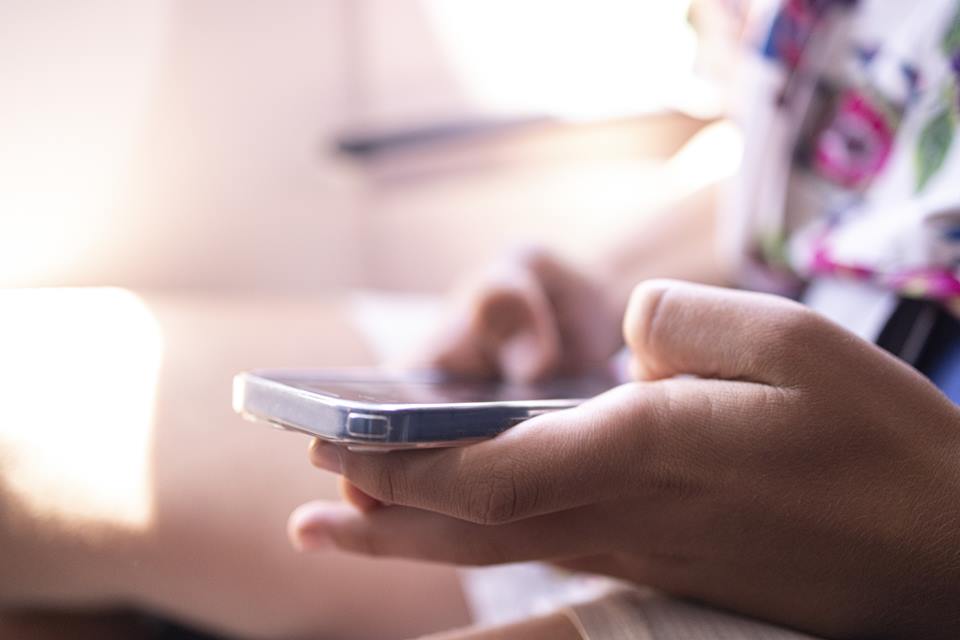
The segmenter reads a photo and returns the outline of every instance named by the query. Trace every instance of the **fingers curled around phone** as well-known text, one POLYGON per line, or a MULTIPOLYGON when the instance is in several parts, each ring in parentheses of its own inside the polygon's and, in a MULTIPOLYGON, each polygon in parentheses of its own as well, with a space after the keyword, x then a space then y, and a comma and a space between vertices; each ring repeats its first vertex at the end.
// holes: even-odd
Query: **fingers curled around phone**
POLYGON ((308 551, 335 548, 343 551, 365 555, 409 558, 468 565, 486 565, 540 559, 559 559, 587 553, 602 553, 609 550, 601 529, 597 527, 592 507, 541 516, 499 526, 486 526, 426 511, 405 507, 388 507, 365 513, 341 503, 317 501, 303 505, 291 515, 288 530, 293 543, 299 550, 308 551))
POLYGON ((341 474, 361 492, 378 503, 419 508, 479 524, 496 525, 627 497, 657 496, 667 491, 707 481, 716 463, 725 464, 718 452, 724 451, 727 436, 742 432, 742 406, 770 405, 765 387, 737 382, 711 382, 699 380, 672 380, 621 385, 573 409, 537 416, 506 431, 491 440, 460 448, 375 454, 356 452, 318 440, 311 447, 312 462, 319 467, 341 474))
POLYGON ((520 424, 488 441, 461 448, 376 454, 354 452, 319 440, 313 443, 310 456, 315 466, 344 475, 363 494, 383 504, 414 507, 481 524, 499 524, 573 508, 620 496, 626 490, 643 486, 635 475, 643 469, 637 454, 625 460, 629 451, 644 451, 645 429, 638 429, 635 420, 643 419, 648 391, 627 385, 603 395, 576 409, 539 416, 520 424), (635 406, 636 411, 625 410, 624 403, 635 406))

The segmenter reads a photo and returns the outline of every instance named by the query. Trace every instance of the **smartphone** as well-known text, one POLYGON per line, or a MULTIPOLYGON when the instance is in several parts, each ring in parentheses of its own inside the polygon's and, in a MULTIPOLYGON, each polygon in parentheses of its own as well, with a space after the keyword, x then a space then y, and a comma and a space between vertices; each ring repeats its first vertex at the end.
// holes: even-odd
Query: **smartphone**
POLYGON ((490 438, 523 421, 540 414, 570 408, 617 385, 613 375, 604 372, 573 378, 556 379, 544 383, 524 384, 456 379, 434 371, 396 373, 363 369, 341 370, 264 370, 241 373, 234 378, 233 404, 236 411, 249 419, 262 420, 282 428, 301 432, 356 449, 380 450, 459 446, 490 438))

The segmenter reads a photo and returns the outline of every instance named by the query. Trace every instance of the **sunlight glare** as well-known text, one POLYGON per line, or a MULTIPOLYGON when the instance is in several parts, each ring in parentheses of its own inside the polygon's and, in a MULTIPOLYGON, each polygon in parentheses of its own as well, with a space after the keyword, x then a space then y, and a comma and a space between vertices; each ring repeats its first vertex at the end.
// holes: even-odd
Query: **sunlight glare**
POLYGON ((665 109, 679 100, 687 101, 696 51, 696 35, 685 19, 690 0, 485 0, 427 0, 426 6, 441 41, 467 92, 483 106, 499 112, 542 113, 575 120, 620 116, 665 109))
POLYGON ((154 395, 162 353, 162 338, 157 322, 145 304, 137 296, 125 290, 104 288, 100 289, 29 289, 0 291, 0 445, 6 488, 36 514, 71 523, 94 521, 138 529, 149 523, 152 514, 150 468, 154 395))
POLYGON ((132 3, 121 0, 92 0, 81 3, 22 2, 0 3, 0 145, 0 286, 33 286, 82 280, 78 275, 98 260, 97 249, 105 245, 116 227, 116 207, 125 195, 131 163, 146 131, 162 63, 170 9, 169 2, 132 3))

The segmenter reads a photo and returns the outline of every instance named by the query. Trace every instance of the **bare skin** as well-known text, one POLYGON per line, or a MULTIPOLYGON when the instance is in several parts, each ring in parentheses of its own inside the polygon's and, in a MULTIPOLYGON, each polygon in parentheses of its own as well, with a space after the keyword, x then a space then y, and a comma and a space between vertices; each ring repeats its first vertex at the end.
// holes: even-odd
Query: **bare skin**
POLYGON ((315 466, 343 474, 368 500, 364 509, 326 502, 307 503, 291 516, 291 533, 300 547, 468 564, 485 564, 534 559, 555 560, 628 579, 743 613, 830 637, 955 638, 960 629, 960 410, 919 373, 804 307, 776 297, 654 280, 636 288, 623 324, 636 379, 572 410, 536 417, 487 442, 463 449, 370 456, 315 442, 310 455, 315 466))
POLYGON ((445 632, 425 637, 421 640, 578 640, 582 640, 582 636, 570 620, 562 613, 554 613, 547 615, 532 618, 508 625, 484 628, 468 628, 445 632))

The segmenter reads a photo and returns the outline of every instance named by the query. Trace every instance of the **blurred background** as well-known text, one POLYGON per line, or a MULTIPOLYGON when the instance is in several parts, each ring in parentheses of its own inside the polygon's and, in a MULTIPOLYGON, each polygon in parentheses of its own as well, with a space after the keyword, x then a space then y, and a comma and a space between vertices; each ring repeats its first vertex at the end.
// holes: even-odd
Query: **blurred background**
POLYGON ((1 0, 0 22, 0 286, 108 284, 142 288, 313 293, 356 286, 436 291, 507 243, 537 241, 577 256, 677 188, 657 173, 664 161, 717 112, 717 99, 694 72, 698 41, 688 19, 689 0, 282 0, 92 0, 79 4, 52 0, 1 0))
MULTIPOLYGON (((582 263, 651 212, 737 169, 738 135, 720 119, 725 99, 702 75, 724 67, 724 55, 710 47, 710 5, 671 0, 0 0, 0 514, 0 636, 80 637, 71 618, 65 636, 9 631, 5 607, 134 606, 226 637, 302 637, 322 628, 331 637, 384 637, 427 630, 416 609, 460 590, 450 571, 387 561, 295 554, 283 530, 288 513, 303 501, 336 494, 332 480, 308 466, 301 439, 242 422, 230 409, 230 381, 236 372, 257 367, 369 365, 397 355, 437 317, 439 293, 513 244, 540 244, 582 263), (383 591, 382 617, 357 614, 357 593, 371 598, 383 591)), ((84 637, 109 638, 99 625, 84 637)), ((440 624, 457 624, 456 606, 440 624)))

